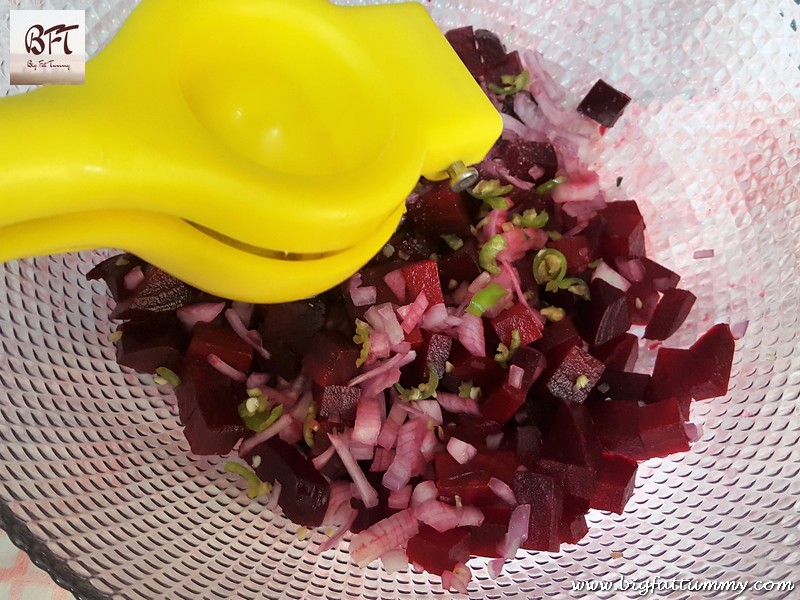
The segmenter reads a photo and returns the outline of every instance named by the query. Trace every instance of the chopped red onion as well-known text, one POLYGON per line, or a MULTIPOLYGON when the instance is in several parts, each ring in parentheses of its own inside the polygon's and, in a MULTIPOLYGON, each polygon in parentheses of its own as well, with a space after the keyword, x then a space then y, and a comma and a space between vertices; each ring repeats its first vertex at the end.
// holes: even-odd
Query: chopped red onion
POLYGON ((243 324, 249 324, 251 321, 255 306, 253 303, 249 303, 238 301, 233 301, 231 305, 231 309, 235 311, 239 316, 243 324))
POLYGON ((389 449, 393 448, 396 442, 399 429, 405 420, 408 413, 404 409, 404 405, 399 402, 395 402, 392 406, 385 422, 377 439, 377 444, 385 449, 389 449))
POLYGON ((637 282, 641 281, 645 278, 646 272, 644 265, 639 258, 632 258, 618 257, 615 262, 618 272, 630 282, 637 282))
POLYGON ((463 398, 454 393, 444 392, 437 392, 437 400, 442 408, 447 411, 454 414, 465 414, 477 416, 481 414, 477 401, 470 398, 463 398))
POLYGON ((335 449, 333 445, 331 445, 322 453, 312 459, 312 463, 317 470, 320 470, 328 463, 335 453, 335 449))
POLYGON ((430 499, 413 507, 414 514, 417 519, 435 529, 440 533, 459 527, 481 526, 485 516, 478 508, 471 506, 456 507, 434 499, 430 499))
MULTIPOLYGON (((267 396, 269 400, 282 405, 285 411, 291 410, 299 400, 285 391, 264 385, 259 387, 266 396, 267 396)), ((301 415, 300 417, 293 415, 296 420, 303 420, 306 415, 301 415)))
POLYGON ((442 578, 443 587, 447 590, 454 589, 458 594, 468 595, 468 586, 472 579, 472 574, 469 568, 461 562, 451 571, 443 571, 442 578), (445 588, 445 574, 447 574, 448 583, 445 588))
POLYGON ((592 201, 600 192, 600 185, 598 176, 594 173, 590 173, 590 176, 580 179, 569 179, 565 182, 555 187, 552 192, 553 201, 557 203, 565 203, 581 201, 592 201))
POLYGON ((309 407, 313 401, 313 394, 310 389, 302 394, 292 409, 291 415, 297 422, 304 422, 307 416, 309 407))
POLYGON ((266 509, 275 512, 278 508, 279 504, 279 499, 282 488, 281 483, 276 480, 272 485, 272 489, 269 496, 269 500, 265 506, 266 509))
POLYGON ((370 363, 376 360, 389 357, 391 353, 391 346, 388 334, 384 332, 371 330, 369 334, 369 350, 368 359, 370 363))
MULTIPOLYGON (((498 162, 494 162, 493 167, 494 175, 508 183, 522 190, 527 191, 531 190, 534 186, 533 182, 523 180, 513 176, 507 168, 498 162)), ((485 161, 488 163, 492 163, 494 161, 485 161)))
POLYGON ((335 481, 330 484, 329 498, 328 507, 322 521, 322 525, 327 526, 336 526, 340 525, 346 521, 350 513, 351 505, 350 501, 352 497, 351 484, 345 481, 335 481))
POLYGON ((498 546, 498 551, 505 559, 513 559, 521 545, 527 540, 531 515, 531 504, 524 504, 516 507, 511 516, 507 533, 504 539, 498 546))
POLYGON ((387 470, 382 480, 384 487, 391 491, 395 491, 406 485, 411 478, 414 471, 422 460, 420 449, 426 430, 425 423, 421 421, 409 421, 400 427, 397 440, 397 450, 394 460, 387 470))
POLYGON ((715 253, 714 249, 703 249, 693 252, 693 258, 697 260, 710 258, 714 257, 715 253))
POLYGON ((191 330, 198 322, 208 323, 212 321, 221 313, 225 306, 221 301, 220 303, 200 303, 192 304, 181 307, 176 310, 176 315, 179 320, 187 330, 191 330))
POLYGON ((512 506, 517 506, 517 501, 515 495, 511 487, 500 479, 492 477, 488 483, 488 487, 503 501, 512 506))
POLYGON ((375 446, 360 443, 351 439, 349 446, 349 449, 354 459, 358 461, 366 461, 373 460, 375 452, 375 446))
POLYGON ((543 248, 549 239, 547 235, 543 230, 530 228, 522 229, 516 228, 500 234, 506 242, 506 247, 498 253, 497 260, 500 261, 514 262, 523 258, 526 254, 532 250, 537 250, 543 248))
POLYGON ((317 551, 320 555, 321 554, 337 546, 341 540, 343 540, 345 536, 350 530, 358 515, 358 511, 352 508, 350 508, 346 519, 334 535, 320 545, 317 551))
POLYGON ((487 286, 491 281, 491 274, 483 270, 480 275, 473 280, 468 287, 468 291, 470 294, 474 294, 487 286))
POLYGON ((402 269, 397 269, 388 273, 383 277, 383 281, 391 291, 392 291, 399 302, 406 302, 406 285, 405 278, 402 272, 402 269))
POLYGON ((501 444, 504 437, 504 432, 499 432, 495 434, 489 434, 486 438, 486 442, 487 450, 492 451, 498 450, 501 444))
POLYGON ((543 141, 542 136, 538 135, 536 131, 509 114, 501 113, 503 124, 503 138, 508 140, 509 139, 520 138, 532 141, 543 141), (508 135, 509 131, 512 135, 508 135))
POLYGON ((397 310, 398 315, 403 319, 401 326, 404 332, 408 334, 421 322, 429 303, 427 296, 423 290, 411 304, 399 307, 397 310))
POLYGON ((462 321, 456 330, 458 340, 472 355, 482 357, 486 356, 486 352, 483 323, 480 317, 467 313, 463 317, 462 321))
POLYGON ((401 549, 397 549, 395 550, 391 550, 383 554, 380 558, 383 567, 387 574, 394 574, 394 573, 407 571, 409 567, 408 559, 405 551, 401 549))
POLYGON ((244 383, 247 379, 247 374, 234 368, 221 359, 216 354, 212 353, 207 355, 207 362, 216 370, 227 377, 235 381, 244 383))
POLYGON ((449 327, 447 323, 448 312, 446 306, 442 303, 438 303, 427 308, 422 319, 421 326, 423 329, 436 332, 443 331, 449 327))
POLYGON ((352 435, 353 440, 370 447, 375 446, 382 427, 381 416, 381 401, 375 397, 366 398, 362 396, 357 405, 354 429, 352 435))
POLYGON ((232 309, 228 309, 225 313, 226 319, 235 333, 244 341, 249 345, 265 359, 270 359, 271 355, 263 346, 260 336, 257 331, 248 331, 238 313, 232 309))
POLYGON ((474 458, 477 453, 477 449, 472 445, 457 438, 451 437, 447 444, 446 448, 449 454, 460 464, 465 464, 474 458))
POLYGON ((627 291, 630 287, 630 282, 608 265, 605 261, 601 261, 595 269, 590 280, 600 279, 613 286, 623 291, 627 291))
POLYGON ((136 266, 127 273, 126 274, 123 279, 124 288, 128 290, 133 290, 139 286, 144 280, 145 276, 140 266, 136 266))
POLYGON ((443 448, 438 439, 434 431, 431 430, 427 431, 420 448, 420 451, 424 459, 424 463, 420 469, 421 472, 424 472, 424 468, 443 448))
POLYGON ((736 340, 741 339, 745 334, 747 330, 749 324, 749 320, 745 320, 736 323, 731 326, 731 331, 732 337, 736 340))
POLYGON ((443 417, 439 403, 435 400, 420 400, 414 402, 414 406, 431 420, 436 425, 441 425, 443 422, 443 417))
MULTIPOLYGON (((358 385, 362 383, 394 369, 398 369, 411 362, 416 358, 416 352, 412 350, 404 354, 397 354, 385 361, 377 363, 373 368, 352 379, 348 384, 350 386, 358 385)), ((397 380, 391 382, 382 389, 389 387, 394 384, 397 380)))
POLYGON ((350 543, 350 553, 352 558, 359 566, 364 567, 387 552, 405 546, 409 540, 419 532, 419 523, 410 509, 406 509, 378 522, 374 525, 354 536, 350 543))
POLYGON ((260 372, 253 372, 248 375, 245 385, 247 389, 258 388, 265 385, 269 380, 269 374, 260 372))
POLYGON ((438 490, 435 481, 431 480, 425 480, 416 485, 413 490, 410 502, 411 506, 415 507, 429 500, 435 500, 438 496, 438 490))
POLYGON ((378 495, 374 488, 369 483, 360 467, 351 453, 346 442, 342 439, 341 434, 329 433, 328 435, 330 440, 357 489, 362 500, 366 508, 372 508, 378 505, 378 495))
POLYGON ((243 440, 238 451, 240 458, 248 455, 255 447, 277 435, 284 429, 292 424, 293 420, 290 415, 282 415, 277 421, 262 431, 251 436, 243 440))
POLYGON ((377 299, 377 288, 374 286, 362 286, 362 277, 360 273, 355 273, 350 279, 347 286, 349 295, 354 306, 369 306, 374 304, 377 299))
POLYGON ((684 425, 684 430, 690 443, 698 442, 701 439, 703 431, 702 425, 690 422, 686 422, 684 425))
POLYGON ((487 563, 487 569, 489 576, 493 579, 498 579, 502 575, 502 571, 504 567, 505 563, 505 559, 501 558, 490 560, 487 563))
POLYGON ((508 376, 508 380, 509 386, 515 389, 520 389, 522 384, 525 373, 524 369, 518 366, 513 364, 509 366, 508 376))
POLYGON ((387 503, 388 507, 395 510, 402 510, 408 508, 412 492, 412 485, 407 485, 397 490, 390 492, 387 503))
POLYGON ((370 467, 370 472, 385 472, 391 464, 394 459, 395 454, 394 450, 383 448, 376 445, 374 457, 372 464, 370 467))

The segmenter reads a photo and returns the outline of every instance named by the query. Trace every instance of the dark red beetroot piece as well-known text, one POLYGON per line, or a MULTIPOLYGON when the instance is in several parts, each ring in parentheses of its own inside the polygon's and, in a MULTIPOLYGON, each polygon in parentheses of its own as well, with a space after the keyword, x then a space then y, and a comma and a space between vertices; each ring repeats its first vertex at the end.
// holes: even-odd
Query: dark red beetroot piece
POLYGON ((638 357, 638 346, 639 338, 631 333, 625 333, 624 335, 606 344, 592 348, 591 353, 605 364, 607 369, 612 369, 626 371, 633 369, 638 357))
POLYGON ((88 272, 86 276, 87 280, 98 280, 102 279, 106 284, 112 298, 116 301, 123 299, 130 295, 132 291, 125 288, 124 281, 125 275, 135 267, 143 268, 147 265, 143 260, 131 254, 119 254, 111 257, 99 263, 88 272))
POLYGON ((602 232, 600 236, 600 255, 609 265, 614 265, 617 257, 641 257, 645 255, 644 229, 645 225, 635 201, 618 201, 609 203, 606 207, 598 213, 598 218, 602 224, 602 232))
POLYGON ((592 403, 588 405, 600 443, 604 450, 633 458, 637 458, 645 455, 644 445, 639 434, 639 407, 637 403, 624 400, 610 400, 601 402, 592 403))
POLYGON ((452 437, 468 443, 479 449, 485 449, 487 436, 499 433, 501 429, 501 425, 497 422, 486 420, 481 417, 477 417, 469 415, 458 415, 458 422, 448 423, 443 426, 442 433, 442 442, 446 445, 452 437))
POLYGON ((690 396, 691 382, 691 370, 695 367, 692 363, 692 353, 686 349, 671 348, 662 346, 658 349, 646 400, 649 403, 673 397, 685 397, 690 396))
POLYGON ((199 295, 198 291, 156 267, 150 266, 145 271, 145 278, 134 291, 131 295, 120 301, 111 312, 111 319, 125 319, 148 318, 158 313, 166 313, 171 312, 189 303, 199 295))
POLYGON ((245 342, 234 332, 228 328, 208 323, 197 323, 193 329, 190 343, 186 353, 188 358, 200 360, 206 360, 210 354, 214 354, 230 366, 245 373, 250 369, 253 357, 253 348, 245 342))
POLYGON ((420 293, 424 291, 430 305, 436 304, 444 302, 443 295, 438 273, 438 269, 436 261, 430 260, 423 260, 403 266, 402 271, 405 278, 407 295, 410 300, 415 299, 420 293))
POLYGON ((297 524, 309 527, 319 526, 327 509, 330 495, 330 486, 323 476, 317 471, 312 462, 293 446, 276 437, 274 437, 255 447, 244 459, 253 468, 260 479, 269 483, 281 482, 281 491, 279 497, 279 504, 287 518, 297 524), (256 455, 262 459, 257 467, 253 467, 253 459, 256 455))
POLYGON ((524 426, 518 426, 514 431, 514 449, 518 462, 522 465, 529 467, 541 456, 543 443, 541 431, 535 426, 529 424, 524 426))
POLYGON ((340 333, 328 331, 322 331, 313 337, 310 349, 303 359, 303 371, 309 375, 316 384, 323 387, 331 385, 344 385, 355 376, 357 369, 355 364, 360 355, 360 351, 353 341, 340 333))
POLYGON ((479 252, 477 240, 472 236, 463 240, 464 242, 463 246, 457 250, 445 254, 441 256, 438 262, 438 266, 440 278, 440 283, 443 289, 449 289, 451 280, 457 283, 465 282, 470 282, 476 278, 481 272, 478 257, 479 252))
POLYGON ((516 472, 513 489, 519 505, 531 504, 531 518, 529 523, 528 538, 522 545, 523 549, 557 552, 559 548, 559 526, 562 515, 563 496, 561 488, 552 477, 545 475, 529 472, 516 472))
POLYGON ((628 308, 632 324, 639 325, 647 325, 651 319, 659 302, 660 296, 659 292, 649 284, 645 282, 634 282, 625 293, 628 301, 628 308))
POLYGON ((677 331, 687 317, 696 300, 696 296, 687 290, 671 289, 664 292, 653 313, 645 330, 644 338, 654 340, 665 340, 677 331))
POLYGON ((689 390, 692 397, 697 400, 707 399, 725 395, 728 390, 735 346, 735 342, 728 324, 715 324, 690 347, 692 370, 689 390))
POLYGON ((421 524, 418 534, 409 540, 407 548, 408 560, 431 574, 440 575, 445 571, 452 571, 458 563, 466 564, 470 557, 470 548, 471 532, 469 528, 458 528, 440 533, 425 524, 421 524))
POLYGON ((513 507, 503 501, 495 501, 481 506, 484 517, 482 525, 472 528, 472 535, 470 541, 470 554, 477 556, 482 556, 490 558, 503 558, 497 549, 506 536, 513 507))
POLYGON ((613 127, 630 101, 630 97, 614 88, 601 79, 599 79, 578 106, 578 111, 586 115, 605 127, 613 127))
POLYGON ((569 496, 565 496, 563 506, 561 521, 559 525, 559 538, 562 543, 573 544, 577 544, 588 532, 588 527, 585 516, 589 509, 588 502, 579 498, 569 496))
POLYGON ((504 376, 505 371, 499 365, 492 356, 478 357, 473 355, 458 342, 453 342, 449 361, 453 366, 450 376, 459 382, 470 381, 483 390, 487 390, 504 376))
POLYGON ((445 364, 449 357, 453 339, 446 335, 424 331, 422 333, 422 344, 418 347, 416 360, 403 369, 401 377, 401 384, 407 386, 415 386, 428 380, 429 376, 429 365, 432 365, 440 379, 445 373, 445 364))
POLYGON ((644 451, 642 455, 631 457, 641 460, 656 457, 661 457, 680 452, 687 452, 690 448, 690 443, 684 426, 685 418, 682 412, 681 404, 678 399, 672 398, 638 408, 638 428, 644 451))
POLYGON ((601 448, 588 408, 584 405, 569 401, 559 401, 555 418, 550 428, 544 435, 543 456, 547 458, 575 465, 590 467, 596 466, 600 458, 601 448))
POLYGON ((559 321, 546 324, 543 330, 543 334, 541 339, 535 342, 535 347, 544 353, 549 363, 555 362, 568 352, 571 347, 582 347, 582 340, 580 335, 574 325, 571 317, 566 316, 559 321))
POLYGON ((390 492, 382 483, 383 473, 368 472, 364 474, 372 487, 378 492, 378 504, 371 508, 366 508, 360 497, 352 497, 350 503, 352 508, 356 509, 358 514, 351 528, 352 533, 358 533, 372 526, 376 523, 399 511, 389 508, 388 501, 390 492))
POLYGON ((315 399, 319 408, 318 413, 319 417, 324 418, 336 417, 349 423, 354 421, 356 413, 357 405, 362 393, 360 387, 354 387, 337 385, 333 385, 315 389, 315 399))
POLYGON ((247 396, 244 385, 233 381, 213 368, 204 360, 189 360, 185 362, 180 374, 181 382, 176 391, 180 419, 185 424, 184 433, 193 453, 199 455, 224 455, 231 451, 235 444, 244 435, 245 430, 238 412, 238 406, 247 396))
POLYGON ((258 305, 258 313, 263 319, 258 329, 265 347, 271 353, 270 369, 280 376, 288 380, 292 379, 299 374, 303 358, 311 346, 313 337, 325 326, 327 311, 326 305, 320 297, 294 302, 270 305, 258 305))
POLYGON ((439 500, 454 504, 455 497, 459 496, 464 504, 481 505, 494 502, 497 497, 493 491, 488 487, 489 480, 493 477, 501 480, 512 486, 517 465, 513 451, 486 451, 478 453, 469 463, 462 465, 445 452, 438 454, 435 459, 435 468, 439 500))
POLYGON ((567 269, 568 273, 581 273, 585 271, 592 260, 592 255, 589 248, 588 239, 584 236, 564 236, 557 240, 553 240, 548 243, 548 246, 561 252, 564 256, 567 262, 567 269))
POLYGON ((131 321, 121 324, 117 330, 123 334, 116 346, 117 363, 123 366, 128 367, 143 373, 154 373, 158 367, 165 367, 177 372, 180 366, 187 343, 187 337, 180 323, 174 318, 163 318, 155 322, 151 321, 131 321))
POLYGON ((518 138, 513 140, 499 142, 493 151, 493 156, 501 159, 502 163, 513 177, 536 184, 544 183, 554 178, 558 167, 558 159, 554 148, 550 143, 529 141, 518 138))
POLYGON ((602 400, 608 397, 618 400, 623 400, 635 402, 645 402, 651 379, 651 375, 612 369, 606 369, 589 399, 602 400))
POLYGON ((679 275, 656 262, 644 256, 638 258, 645 270, 645 277, 643 281, 647 282, 656 290, 662 292, 677 287, 680 280, 679 275))
POLYGON ((560 361, 548 369, 545 381, 546 388, 550 394, 557 398, 575 403, 580 403, 584 402, 602 375, 605 368, 602 362, 598 360, 581 348, 576 346, 571 348, 560 361))
POLYGON ((519 303, 515 303, 509 308, 503 311, 496 317, 491 320, 491 324, 501 342, 510 347, 512 340, 512 334, 513 330, 517 330, 519 334, 521 346, 526 346, 542 337, 542 324, 529 307, 519 303))
POLYGON ((469 236, 472 221, 469 209, 468 200, 463 193, 455 192, 451 189, 449 181, 436 182, 430 189, 407 203, 408 214, 421 233, 431 237, 449 234, 460 236, 469 236))
POLYGON ((517 411, 523 404, 532 385, 541 374, 545 366, 545 359, 542 353, 530 347, 521 347, 514 353, 510 364, 523 370, 521 380, 517 386, 512 378, 512 368, 510 367, 501 381, 500 385, 489 391, 480 405, 481 414, 485 419, 503 424, 514 416, 517 411))
POLYGON ((470 26, 451 30, 444 34, 451 45, 469 71, 476 77, 482 74, 482 63, 481 56, 479 52, 473 28, 470 26))
POLYGON ((613 512, 621 515, 634 490, 637 465, 636 461, 617 454, 603 453, 602 457, 597 469, 595 483, 589 503, 591 508, 613 512))
POLYGON ((589 310, 589 318, 584 336, 591 346, 599 346, 607 344, 621 337, 627 332, 631 325, 627 299, 625 293, 621 290, 601 279, 596 279, 590 283, 591 303, 589 310))

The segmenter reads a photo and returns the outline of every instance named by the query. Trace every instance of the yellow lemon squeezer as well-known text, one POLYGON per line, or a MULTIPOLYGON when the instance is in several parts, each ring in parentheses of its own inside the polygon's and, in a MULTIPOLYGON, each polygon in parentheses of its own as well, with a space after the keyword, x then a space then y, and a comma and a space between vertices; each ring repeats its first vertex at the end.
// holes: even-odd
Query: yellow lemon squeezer
POLYGON ((318 0, 142 0, 113 39, 87 64, 85 86, 47 86, 0 101, 0 260, 107 247, 124 248, 194 286, 222 297, 254 302, 283 302, 317 294, 346 279, 379 251, 393 233, 403 213, 405 200, 420 176, 442 180, 458 165, 479 162, 502 131, 501 118, 421 5, 413 3, 345 7, 318 0))

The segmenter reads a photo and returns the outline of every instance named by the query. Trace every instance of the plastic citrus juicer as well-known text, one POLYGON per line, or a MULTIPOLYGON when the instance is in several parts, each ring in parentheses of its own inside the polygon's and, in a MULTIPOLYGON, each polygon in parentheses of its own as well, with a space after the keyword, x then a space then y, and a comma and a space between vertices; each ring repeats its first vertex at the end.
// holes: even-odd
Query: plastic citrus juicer
POLYGON ((346 279, 383 247, 398 225, 406 198, 421 175, 432 180, 465 177, 461 187, 473 182, 464 166, 481 160, 502 131, 501 118, 422 6, 412 3, 350 7, 335 6, 323 0, 144 0, 131 14, 115 38, 87 64, 85 86, 49 86, 0 100, 0 260, 107 247, 124 248, 192 285, 216 295, 250 302, 283 302, 317 294, 346 279))

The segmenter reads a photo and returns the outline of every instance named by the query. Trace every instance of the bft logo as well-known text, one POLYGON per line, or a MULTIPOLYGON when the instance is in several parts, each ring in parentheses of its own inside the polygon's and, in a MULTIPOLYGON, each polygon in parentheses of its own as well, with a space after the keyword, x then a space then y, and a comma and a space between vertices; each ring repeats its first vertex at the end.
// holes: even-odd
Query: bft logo
POLYGON ((86 60, 85 43, 85 10, 10 10, 11 55, 10 84, 16 85, 65 84, 83 84, 85 80, 85 64, 86 60))

